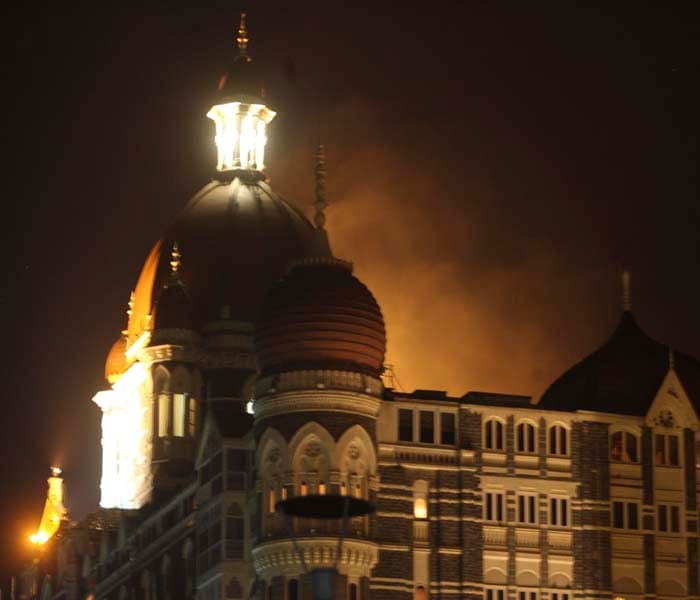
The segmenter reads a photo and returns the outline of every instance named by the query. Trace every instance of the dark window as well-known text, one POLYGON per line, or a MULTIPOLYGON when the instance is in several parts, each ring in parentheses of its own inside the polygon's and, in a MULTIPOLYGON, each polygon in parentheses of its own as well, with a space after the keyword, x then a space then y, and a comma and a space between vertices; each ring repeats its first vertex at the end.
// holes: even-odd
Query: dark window
POLYGON ((357 584, 353 583, 351 583, 349 587, 349 600, 358 600, 358 589, 357 584))
POLYGON ((679 438, 674 435, 669 437, 669 464, 673 466, 679 466, 679 438))
POLYGON ((627 528, 630 529, 635 529, 635 530, 639 528, 638 519, 638 505, 635 503, 627 503, 627 528))
POLYGON ((535 429, 533 425, 528 423, 520 423, 517 427, 517 439, 516 448, 518 452, 522 452, 535 453, 535 429))
POLYGON ((287 600, 298 600, 298 580, 294 579, 289 579, 287 587, 287 600))
POLYGON ((668 524, 667 505, 658 505, 658 531, 668 531, 668 524))
POLYGON ((441 418, 441 444, 446 445, 455 445, 455 415, 451 413, 441 413, 440 420, 441 418))
POLYGON ((630 433, 625 433, 626 445, 625 443, 626 451, 626 457, 628 462, 634 463, 638 462, 638 446, 637 437, 630 433))
POLYGON ((657 465, 663 465, 666 463, 665 442, 665 435, 658 434, 654 437, 656 438, 655 461, 657 465))
POLYGON ((420 443, 434 443, 434 413, 429 411, 420 411, 420 443))
POLYGON ((618 528, 624 528, 624 503, 615 501, 613 507, 613 527, 618 528))
POLYGON ((680 512, 678 506, 670 506, 671 518, 671 531, 676 533, 680 532, 680 512))
POLYGON ((495 419, 489 419, 485 425, 485 448, 492 450, 504 450, 503 423, 495 419))
POLYGON ((406 441, 410 442, 413 441, 413 411, 409 409, 399 409, 399 441, 406 441))

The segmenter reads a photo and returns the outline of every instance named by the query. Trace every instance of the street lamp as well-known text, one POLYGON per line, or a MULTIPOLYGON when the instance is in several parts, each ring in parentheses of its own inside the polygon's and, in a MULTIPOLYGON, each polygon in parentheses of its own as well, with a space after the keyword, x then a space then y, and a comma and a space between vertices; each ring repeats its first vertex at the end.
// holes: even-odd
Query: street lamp
POLYGON ((298 557, 304 573, 310 574, 314 600, 333 600, 335 576, 337 575, 337 567, 341 557, 342 547, 349 518, 365 516, 374 512, 376 508, 373 503, 363 499, 350 496, 330 494, 326 495, 317 495, 296 496, 276 503, 275 509, 284 516, 285 522, 296 553, 298 557), (292 524, 291 517, 296 517, 323 520, 337 520, 342 519, 335 559, 335 564, 331 567, 316 568, 309 572, 302 553, 299 548, 292 524))

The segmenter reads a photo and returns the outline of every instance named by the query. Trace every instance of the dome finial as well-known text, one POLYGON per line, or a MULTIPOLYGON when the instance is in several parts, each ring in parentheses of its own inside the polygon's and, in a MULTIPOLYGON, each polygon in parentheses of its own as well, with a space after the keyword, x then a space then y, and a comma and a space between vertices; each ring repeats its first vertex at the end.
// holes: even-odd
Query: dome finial
POLYGON ((171 255, 172 260, 170 262, 171 270, 171 274, 177 277, 179 269, 181 265, 181 255, 177 241, 174 241, 172 250, 171 255))
POLYGON ((315 198, 314 207, 316 211, 314 218, 314 222, 317 228, 323 229, 325 224, 325 215, 324 211, 328 204, 326 196, 326 175, 327 173, 325 159, 325 148, 323 144, 319 144, 316 155, 315 180, 315 198))
POLYGON ((241 12, 240 22, 238 30, 236 39, 239 51, 239 56, 247 61, 251 60, 247 52, 247 48, 249 40, 248 33, 246 25, 246 12, 241 12))
POLYGON ((626 312, 631 312, 631 277, 629 271, 624 270, 622 274, 623 300, 623 310, 626 312))
POLYGON ((316 155, 316 166, 314 171, 315 177, 315 200, 313 205, 315 209, 314 222, 316 226, 313 239, 313 254, 315 257, 332 258, 332 253, 325 226, 326 219, 324 210, 329 204, 326 197, 326 177, 325 146, 319 143, 316 155))

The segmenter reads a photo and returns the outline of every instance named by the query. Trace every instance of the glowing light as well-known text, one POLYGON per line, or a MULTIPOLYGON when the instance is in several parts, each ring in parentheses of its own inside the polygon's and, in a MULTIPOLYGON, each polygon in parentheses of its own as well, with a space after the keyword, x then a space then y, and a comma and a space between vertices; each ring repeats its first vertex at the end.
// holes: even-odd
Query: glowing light
POLYGON ((30 541, 34 544, 39 545, 45 544, 58 531, 62 519, 67 512, 63 504, 63 480, 59 477, 61 470, 56 467, 51 467, 52 476, 48 478, 48 488, 47 497, 39 527, 37 532, 29 536, 30 541))
POLYGON ((102 409, 102 449, 103 453, 100 506, 107 508, 120 508, 124 509, 139 508, 149 500, 152 484, 152 476, 150 471, 151 447, 152 412, 147 368, 141 362, 135 362, 112 387, 112 390, 98 392, 92 400, 102 409))
POLYGON ((414 517, 418 519, 427 519, 427 504, 425 498, 416 498, 414 502, 414 517))
POLYGON ((264 155, 267 138, 265 132, 267 124, 275 117, 276 113, 262 104, 250 104, 239 102, 231 102, 213 106, 206 115, 215 122, 215 141, 217 148, 217 169, 221 171, 239 168, 260 170, 264 170, 264 155))
POLYGON ((139 351, 144 348, 149 344, 151 337, 150 331, 145 331, 140 335, 132 345, 126 350, 125 355, 128 361, 132 361, 136 359, 136 356, 139 351))

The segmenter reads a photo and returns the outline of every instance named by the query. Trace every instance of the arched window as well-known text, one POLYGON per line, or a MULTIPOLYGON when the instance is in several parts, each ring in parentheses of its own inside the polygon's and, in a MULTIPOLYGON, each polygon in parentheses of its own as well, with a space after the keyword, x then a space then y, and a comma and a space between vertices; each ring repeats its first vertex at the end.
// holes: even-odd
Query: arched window
POLYGON ((268 501, 268 512, 270 513, 274 513, 276 509, 275 507, 276 503, 276 496, 274 488, 270 488, 268 491, 267 495, 268 501))
POLYGON ((361 498, 362 496, 362 489, 360 484, 358 483, 357 483, 354 488, 354 494, 356 498, 361 498))
POLYGON ((301 481, 300 486, 300 496, 306 496, 308 492, 308 486, 306 482, 307 481, 301 481))
POLYGON ((427 600, 427 592, 424 586, 417 586, 414 591, 414 600, 427 600))
POLYGON ((356 583, 351 583, 349 586, 349 600, 359 600, 358 595, 358 587, 356 583))
POLYGON ((298 600, 298 579, 289 579, 287 585, 287 596, 286 600, 298 600))
POLYGON ((517 425, 516 444, 516 451, 522 453, 536 453, 536 430, 533 424, 526 422, 522 422, 517 425))
POLYGON ((484 448, 491 450, 498 450, 500 451, 504 450, 504 427, 503 422, 492 417, 491 419, 487 420, 484 427, 484 448))
POLYGON ((343 496, 347 495, 347 486, 345 482, 341 482, 340 485, 340 495, 344 495, 343 496))
POLYGON ((629 432, 616 432, 611 435, 610 450, 610 457, 611 461, 627 463, 636 463, 639 461, 638 448, 638 437, 629 432))
POLYGON ((569 454, 568 437, 568 431, 563 425, 553 425, 549 430, 549 440, 548 451, 550 455, 566 456, 569 454))
POLYGON ((324 481, 320 481, 318 487, 318 494, 321 495, 325 495, 326 493, 326 485, 324 481))

